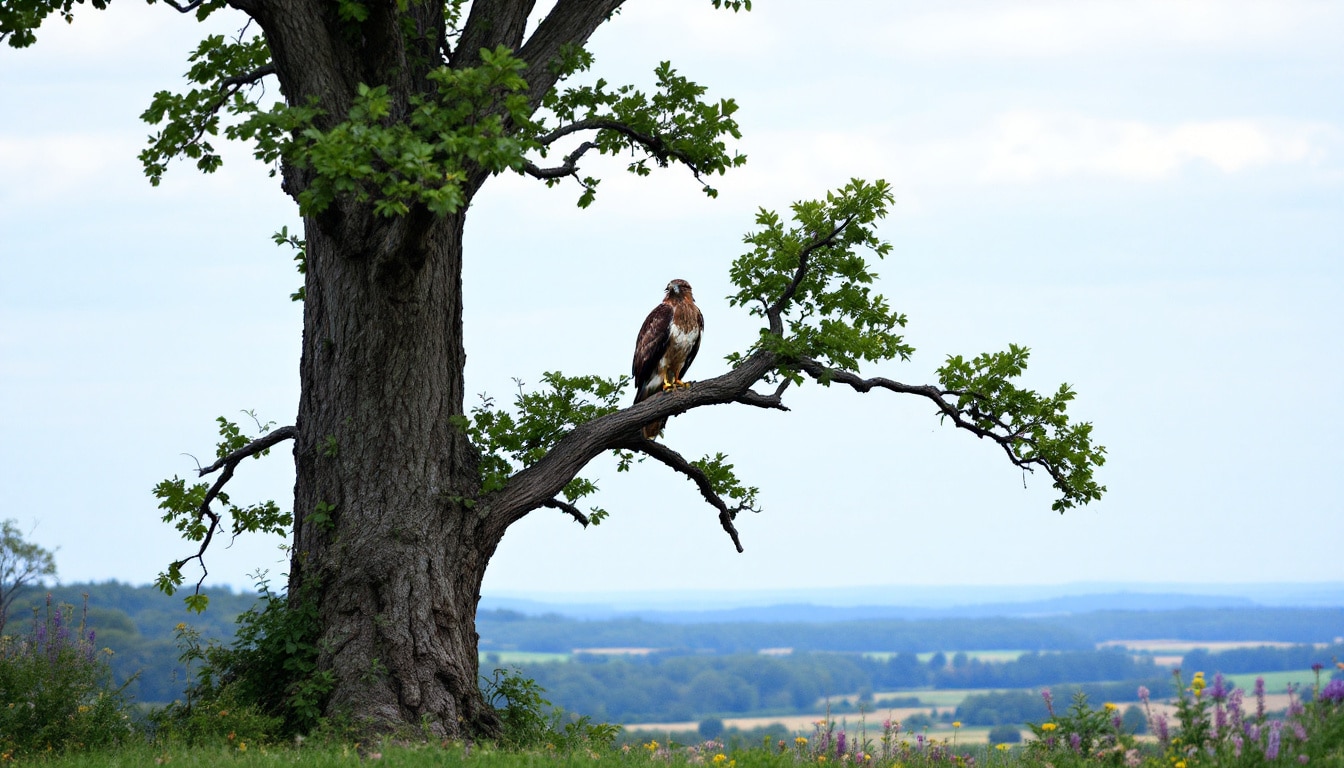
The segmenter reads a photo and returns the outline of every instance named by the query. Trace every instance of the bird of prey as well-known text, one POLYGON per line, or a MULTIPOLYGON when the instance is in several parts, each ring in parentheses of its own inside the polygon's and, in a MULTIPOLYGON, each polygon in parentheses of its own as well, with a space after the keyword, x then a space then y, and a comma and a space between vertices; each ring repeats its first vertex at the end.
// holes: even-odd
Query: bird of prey
MULTIPOLYGON (((704 324, 703 315, 694 302, 691 285, 684 280, 676 279, 667 284, 664 300, 650 312, 640 329, 633 358, 632 372, 636 390, 634 402, 637 404, 656 393, 690 385, 682 380, 699 350, 704 324)), ((652 440, 661 433, 665 423, 664 418, 643 427, 643 436, 652 440)))

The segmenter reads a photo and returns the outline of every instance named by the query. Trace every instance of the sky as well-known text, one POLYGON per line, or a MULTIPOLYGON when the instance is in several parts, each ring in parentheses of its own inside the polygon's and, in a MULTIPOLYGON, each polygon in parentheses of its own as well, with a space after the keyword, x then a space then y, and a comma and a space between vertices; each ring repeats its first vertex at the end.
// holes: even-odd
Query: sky
MULTIPOLYGON (((746 553, 738 555, 691 483, 651 462, 619 476, 605 458, 592 465, 610 519, 586 531, 555 510, 537 510, 508 532, 486 575, 485 594, 545 596, 687 590, 809 590, 834 595, 877 584, 898 604, 902 588, 945 585, 1186 584, 1344 581, 1344 397, 1344 100, 1344 6, 1329 2, 891 2, 758 0, 752 13, 716 12, 707 0, 635 0, 593 38, 597 75, 647 88, 660 60, 738 105, 747 165, 715 180, 715 201, 680 167, 635 179, 620 160, 585 162, 584 171, 604 177, 593 207, 581 211, 573 184, 550 189, 515 175, 494 178, 472 205, 466 236, 467 391, 505 399, 546 372, 626 374, 638 327, 672 277, 692 282, 707 332, 690 379, 723 374, 725 355, 750 345, 757 326, 728 302, 728 272, 759 207, 780 211, 858 178, 890 181, 897 203, 878 233, 893 245, 877 288, 906 315, 914 359, 868 367, 863 373, 926 384, 945 358, 1025 345, 1033 351, 1025 383, 1046 391, 1066 381, 1079 393, 1071 411, 1108 450, 1102 501, 1058 515, 1048 479, 1012 468, 996 446, 942 425, 925 401, 811 385, 788 393, 789 414, 734 405, 700 409, 670 421, 664 441, 687 456, 726 452, 744 481, 761 489, 761 512, 737 520, 746 553)), ((181 88, 186 57, 204 32, 235 32, 239 19, 212 19, 208 30, 163 6, 118 5, 105 13, 78 7, 74 23, 47 22, 30 50, 0 49, 0 510, 56 555, 61 580, 150 582, 170 561, 193 553, 161 519, 150 489, 163 478, 188 476, 213 453, 216 416, 290 424, 296 412, 301 309, 287 298, 301 279, 270 233, 297 226, 295 207, 244 146, 226 146, 224 169, 208 177, 179 162, 152 188, 135 159, 151 129, 138 118, 156 90, 181 88)), ((260 570, 283 582, 284 541, 261 537, 211 551, 207 584, 250 587, 260 570)), ((241 467, 230 488, 235 499, 292 500, 293 463, 284 451, 241 467)))

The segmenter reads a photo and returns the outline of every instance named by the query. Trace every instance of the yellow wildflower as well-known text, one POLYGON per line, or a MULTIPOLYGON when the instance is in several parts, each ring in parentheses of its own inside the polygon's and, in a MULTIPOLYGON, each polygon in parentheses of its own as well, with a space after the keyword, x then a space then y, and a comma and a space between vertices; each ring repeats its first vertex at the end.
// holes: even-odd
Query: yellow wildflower
POLYGON ((1011 748, 1009 744, 1005 743, 998 743, 995 748, 1000 751, 1007 751, 1011 748))
POLYGON ((651 740, 650 742, 644 745, 646 749, 652 753, 657 751, 659 747, 659 743, 655 740, 651 740))
POLYGON ((91 708, 87 705, 79 705, 77 709, 78 713, 87 713, 91 708))
POLYGON ((1103 705, 1106 712, 1112 712, 1117 711, 1118 707, 1115 703, 1107 702, 1103 705))
POLYGON ((955 729, 959 729, 962 725, 963 724, 959 721, 954 721, 951 726, 955 729))
POLYGON ((1175 764, 1174 768, 1187 768, 1187 764, 1184 760, 1180 760, 1175 764))
POLYGON ((1047 732, 1051 732, 1057 729, 1057 724, 1052 722, 1048 722, 1041 726, 1042 730, 1047 732))
POLYGON ((820 755, 818 758, 818 762, 823 763, 824 763, 828 760, 826 755, 820 755))
POLYGON ((726 755, 722 753, 718 753, 713 756, 712 760, 713 764, 717 766, 723 764, 727 759, 726 755))
POLYGON ((240 752, 244 752, 247 750, 247 746, 245 742, 240 742, 239 745, 239 750, 240 752))
POLYGON ((808 743, 808 738, 800 736, 795 739, 795 744, 800 748, 805 747, 808 743))
POLYGON ((179 622, 175 628, 177 631, 181 631, 185 630, 187 626, 185 622, 179 622))

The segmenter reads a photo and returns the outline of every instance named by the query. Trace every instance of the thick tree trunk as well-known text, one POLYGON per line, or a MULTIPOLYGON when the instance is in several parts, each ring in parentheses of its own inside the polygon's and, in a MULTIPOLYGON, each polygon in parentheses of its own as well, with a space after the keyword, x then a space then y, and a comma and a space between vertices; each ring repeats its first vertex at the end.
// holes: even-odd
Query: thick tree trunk
POLYGON ((316 599, 322 625, 319 667, 335 676, 328 710, 379 732, 424 723, 437 735, 449 737, 497 732, 498 720, 479 692, 475 616, 482 576, 499 539, 482 526, 472 503, 478 492, 476 457, 465 435, 449 419, 463 412, 463 347, 461 294, 462 214, 441 219, 415 213, 394 221, 363 216, 358 234, 350 221, 306 221, 308 264, 296 462, 295 534, 290 583, 290 599, 316 599))

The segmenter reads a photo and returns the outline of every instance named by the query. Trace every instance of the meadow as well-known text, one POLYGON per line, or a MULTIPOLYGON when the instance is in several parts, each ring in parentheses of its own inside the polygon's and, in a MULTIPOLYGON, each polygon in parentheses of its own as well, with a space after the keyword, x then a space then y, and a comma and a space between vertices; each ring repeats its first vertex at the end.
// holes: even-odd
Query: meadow
MULTIPOLYGON (((1344 665, 1341 646, 1222 644, 1216 656, 1196 642, 1186 649, 1187 658, 1237 666, 1257 661, 1278 662, 1309 656, 1333 657, 1309 670, 1267 669, 1236 673, 1166 672, 1168 679, 1145 686, 1116 681, 1020 688, 924 686, 858 690, 812 698, 788 715, 701 716, 697 719, 611 725, 549 706, 543 690, 522 698, 489 696, 505 713, 506 730, 497 743, 443 742, 412 731, 362 744, 348 725, 326 721, 311 700, 289 700, 284 707, 304 706, 307 720, 250 701, 218 674, 192 687, 190 701, 161 708, 135 704, 111 675, 110 651, 95 644, 86 613, 48 602, 21 636, 5 636, 0 661, 0 763, 87 766, 232 766, 380 764, 414 766, 470 764, 484 768, 540 768, 578 763, 629 767, 703 765, 715 768, 793 768, 1030 765, 1189 768, 1199 765, 1344 765, 1344 665), (1025 698, 1037 716, 1020 709, 991 725, 969 722, 973 710, 1022 704, 1025 698)), ((1153 655, 1175 653, 1172 645, 1093 651, 989 650, 921 653, 655 654, 647 646, 588 646, 585 652, 508 650, 485 653, 483 662, 602 670, 635 663, 718 683, 734 663, 766 676, 786 670, 820 676, 865 669, 916 672, 921 680, 944 685, 971 673, 993 677, 1008 668, 1048 674, 1083 669, 1077 664, 1139 659, 1143 663, 1114 669, 1153 670, 1153 655)), ((224 650, 206 651, 196 630, 177 624, 178 647, 206 666, 229 655, 224 650)), ((510 691, 533 685, 515 668, 510 691)))

